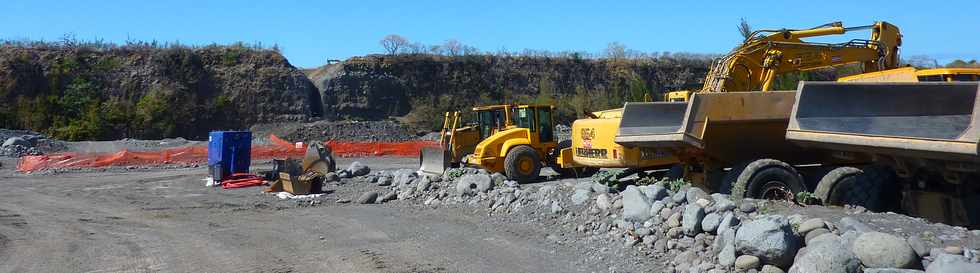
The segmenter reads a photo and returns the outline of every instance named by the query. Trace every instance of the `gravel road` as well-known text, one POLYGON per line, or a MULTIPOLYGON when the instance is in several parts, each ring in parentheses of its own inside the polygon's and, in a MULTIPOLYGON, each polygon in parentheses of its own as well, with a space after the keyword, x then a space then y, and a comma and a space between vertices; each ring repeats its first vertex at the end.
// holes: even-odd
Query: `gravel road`
MULTIPOLYGON (((24 175, 11 172, 8 160, 0 173, 0 251, 0 272, 578 272, 586 269, 572 266, 576 254, 548 243, 541 232, 519 223, 487 225, 485 218, 464 209, 431 209, 410 206, 337 204, 329 197, 318 204, 280 200, 255 188, 228 190, 204 187, 201 178, 206 174, 206 168, 164 169, 133 172, 115 171, 50 175, 24 175)), ((415 159, 384 158, 371 160, 371 165, 395 168, 415 166, 415 159)))

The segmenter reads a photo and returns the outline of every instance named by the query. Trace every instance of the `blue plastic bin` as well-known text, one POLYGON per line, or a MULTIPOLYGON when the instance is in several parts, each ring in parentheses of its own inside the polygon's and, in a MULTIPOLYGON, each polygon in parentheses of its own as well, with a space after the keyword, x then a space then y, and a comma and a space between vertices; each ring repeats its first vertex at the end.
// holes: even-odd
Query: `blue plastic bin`
POLYGON ((251 131, 214 131, 209 133, 208 152, 208 162, 209 172, 215 181, 219 181, 234 173, 245 173, 249 172, 250 165, 251 131))

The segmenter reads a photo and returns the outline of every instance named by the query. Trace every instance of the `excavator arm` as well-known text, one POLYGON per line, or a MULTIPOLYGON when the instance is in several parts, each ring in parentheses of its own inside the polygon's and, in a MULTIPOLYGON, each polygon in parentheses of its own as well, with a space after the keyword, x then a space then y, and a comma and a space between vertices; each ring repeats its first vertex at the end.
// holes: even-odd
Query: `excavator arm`
POLYGON ((864 72, 872 72, 898 67, 898 49, 901 43, 901 36, 898 27, 885 22, 877 22, 872 25, 846 28, 837 22, 815 28, 804 30, 762 30, 754 32, 742 45, 714 63, 708 74, 701 92, 748 91, 769 91, 775 76, 788 72, 805 71, 857 63, 862 64, 864 72), (872 33, 869 40, 854 40, 843 43, 819 43, 802 41, 802 38, 844 34, 853 31, 869 29, 872 33))

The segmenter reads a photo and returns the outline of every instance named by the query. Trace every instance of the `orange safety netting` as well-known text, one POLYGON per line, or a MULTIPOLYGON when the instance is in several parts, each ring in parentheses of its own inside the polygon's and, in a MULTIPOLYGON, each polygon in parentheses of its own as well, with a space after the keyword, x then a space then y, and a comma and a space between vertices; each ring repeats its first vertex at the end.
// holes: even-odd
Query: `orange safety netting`
MULTIPOLYGON (((192 146, 190 147, 171 148, 154 151, 135 151, 123 150, 112 153, 62 153, 21 157, 17 166, 18 171, 25 172, 56 168, 95 168, 111 166, 122 166, 155 165, 176 163, 189 164, 207 162, 207 146, 192 146)), ((418 156, 422 147, 438 147, 435 141, 376 142, 353 142, 332 140, 323 143, 331 148, 333 155, 343 157, 368 156, 398 156, 405 157, 418 156)), ((274 135, 270 135, 271 144, 265 145, 252 145, 250 157, 254 160, 276 158, 303 157, 307 146, 301 143, 290 143, 274 135)))

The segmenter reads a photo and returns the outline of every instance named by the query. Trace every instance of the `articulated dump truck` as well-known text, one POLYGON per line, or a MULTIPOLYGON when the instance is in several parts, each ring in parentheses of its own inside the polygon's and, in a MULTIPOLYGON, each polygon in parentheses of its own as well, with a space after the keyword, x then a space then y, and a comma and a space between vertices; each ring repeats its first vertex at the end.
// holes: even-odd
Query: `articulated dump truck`
MULTIPOLYGON (((683 107, 670 103, 627 103, 615 142, 626 147, 643 147, 659 149, 675 156, 685 167, 684 176, 699 186, 712 191, 732 194, 734 198, 795 199, 801 192, 809 192, 826 204, 840 205, 847 204, 860 205, 876 211, 899 210, 938 221, 975 227, 980 223, 980 157, 977 152, 980 135, 977 118, 978 69, 954 73, 947 70, 917 71, 903 67, 895 72, 917 73, 905 82, 878 82, 872 77, 855 77, 847 80, 867 82, 804 82, 794 91, 696 93, 683 107), (920 80, 965 80, 973 82, 916 82, 920 80)), ((895 81, 895 73, 883 73, 878 80, 895 81)))

